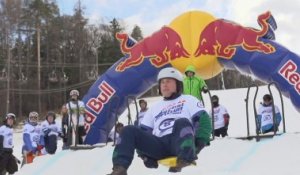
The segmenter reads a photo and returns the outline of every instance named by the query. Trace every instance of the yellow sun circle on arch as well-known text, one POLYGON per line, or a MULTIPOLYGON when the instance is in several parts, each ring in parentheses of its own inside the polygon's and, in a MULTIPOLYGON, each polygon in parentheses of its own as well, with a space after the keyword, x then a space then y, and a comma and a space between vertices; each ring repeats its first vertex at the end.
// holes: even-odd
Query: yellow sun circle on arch
POLYGON ((184 47, 190 55, 189 59, 184 57, 180 58, 170 61, 171 65, 179 70, 184 74, 185 68, 189 65, 194 65, 196 69, 196 74, 204 79, 208 79, 213 77, 219 74, 223 69, 222 65, 218 61, 216 56, 212 55, 202 55, 198 57, 195 57, 194 54, 198 47, 201 33, 207 25, 216 19, 213 16, 207 13, 198 11, 191 11, 183 14, 179 16, 172 21, 169 26, 178 33, 181 37, 184 47))

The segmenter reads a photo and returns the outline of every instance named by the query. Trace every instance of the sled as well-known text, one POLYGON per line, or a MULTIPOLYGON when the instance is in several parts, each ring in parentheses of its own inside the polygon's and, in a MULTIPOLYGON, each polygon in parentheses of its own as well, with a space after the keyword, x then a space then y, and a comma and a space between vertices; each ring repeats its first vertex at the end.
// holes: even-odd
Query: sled
MULTIPOLYGON (((175 157, 170 157, 163 159, 159 160, 158 163, 165 166, 170 167, 176 167, 177 163, 177 157, 173 156, 175 157)), ((195 166, 197 165, 195 161, 192 161, 194 162, 190 165, 188 166, 195 166)))
POLYGON ((101 148, 107 145, 106 144, 106 143, 103 144, 99 143, 101 144, 89 145, 75 145, 77 146, 73 145, 69 147, 71 151, 72 150, 90 150, 96 148, 101 148))
MULTIPOLYGON (((23 167, 23 165, 32 163, 35 158, 35 157, 42 156, 42 154, 39 150, 36 154, 34 154, 31 152, 24 152, 23 154, 23 158, 21 163, 21 167, 23 167)), ((20 162, 17 158, 16 160, 18 164, 20 162)))
POLYGON ((253 136, 238 137, 235 137, 235 139, 245 140, 249 140, 256 139, 258 141, 261 139, 268 139, 268 138, 270 139, 274 137, 275 136, 280 136, 285 133, 276 133, 275 135, 273 134, 258 135, 257 137, 257 135, 253 136))

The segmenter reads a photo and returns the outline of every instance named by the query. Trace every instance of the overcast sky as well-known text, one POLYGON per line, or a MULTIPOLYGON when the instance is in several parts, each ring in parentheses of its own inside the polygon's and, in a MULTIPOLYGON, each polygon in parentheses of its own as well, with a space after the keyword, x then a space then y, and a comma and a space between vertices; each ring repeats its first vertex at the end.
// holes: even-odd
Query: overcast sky
MULTIPOLYGON (((257 21, 257 16, 266 11, 271 11, 277 22, 278 28, 275 33, 276 35, 276 41, 290 50, 300 55, 300 37, 299 30, 300 24, 299 20, 300 16, 300 0, 227 0, 81 0, 81 4, 85 9, 85 17, 88 18, 90 23, 98 23, 102 20, 110 20, 113 18, 123 19, 126 24, 127 31, 131 31, 134 25, 141 26, 144 36, 147 36, 160 29, 164 25, 169 24, 174 18, 183 13, 190 10, 198 10, 207 12, 218 18, 224 18, 230 20, 232 20, 245 26, 259 28, 257 21)), ((73 9, 78 0, 57 0, 59 6, 62 14, 73 14, 73 9)))

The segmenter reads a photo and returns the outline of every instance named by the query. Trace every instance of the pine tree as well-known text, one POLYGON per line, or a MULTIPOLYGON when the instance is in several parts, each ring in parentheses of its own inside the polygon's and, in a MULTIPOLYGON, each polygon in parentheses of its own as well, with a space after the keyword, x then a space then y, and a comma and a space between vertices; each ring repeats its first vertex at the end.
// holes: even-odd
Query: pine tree
POLYGON ((135 25, 135 26, 132 31, 131 36, 132 37, 136 40, 139 41, 143 39, 143 37, 141 29, 139 26, 135 25))
POLYGON ((102 33, 100 46, 99 49, 99 54, 100 59, 99 62, 104 63, 113 63, 120 59, 123 55, 120 50, 120 45, 119 41, 115 38, 116 33, 121 32, 125 29, 124 28, 118 20, 114 18, 110 23, 109 25, 105 24, 102 24, 101 27, 103 31, 102 33))

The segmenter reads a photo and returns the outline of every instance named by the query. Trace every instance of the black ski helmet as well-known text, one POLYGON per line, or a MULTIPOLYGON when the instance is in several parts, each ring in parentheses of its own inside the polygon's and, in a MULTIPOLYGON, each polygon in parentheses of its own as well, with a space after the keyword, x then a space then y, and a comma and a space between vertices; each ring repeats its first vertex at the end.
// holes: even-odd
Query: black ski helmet
POLYGON ((271 101, 272 100, 272 96, 269 94, 265 94, 263 97, 263 101, 271 101))
POLYGON ((211 100, 213 107, 218 107, 219 105, 219 99, 217 95, 213 95, 211 98, 211 100))
POLYGON ((49 116, 53 116, 53 120, 57 119, 56 118, 56 116, 55 112, 51 111, 49 111, 46 116, 46 119, 47 121, 49 116))
POLYGON ((211 101, 214 102, 219 102, 219 99, 217 95, 213 95, 211 98, 211 101))

